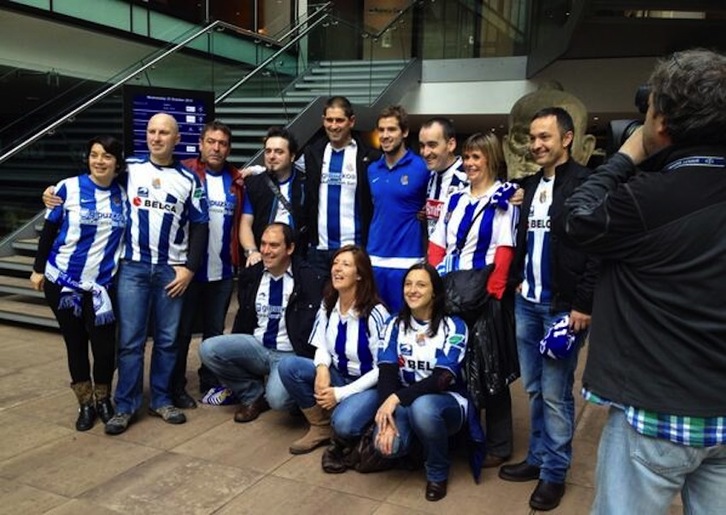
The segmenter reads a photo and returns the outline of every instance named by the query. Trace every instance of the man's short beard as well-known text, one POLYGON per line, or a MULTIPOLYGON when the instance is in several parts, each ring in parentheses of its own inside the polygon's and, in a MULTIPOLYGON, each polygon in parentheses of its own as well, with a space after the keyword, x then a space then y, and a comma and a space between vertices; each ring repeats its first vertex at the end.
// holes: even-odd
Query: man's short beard
POLYGON ((389 151, 385 151, 383 152, 387 155, 396 155, 400 150, 403 147, 404 143, 402 140, 401 142, 389 151))

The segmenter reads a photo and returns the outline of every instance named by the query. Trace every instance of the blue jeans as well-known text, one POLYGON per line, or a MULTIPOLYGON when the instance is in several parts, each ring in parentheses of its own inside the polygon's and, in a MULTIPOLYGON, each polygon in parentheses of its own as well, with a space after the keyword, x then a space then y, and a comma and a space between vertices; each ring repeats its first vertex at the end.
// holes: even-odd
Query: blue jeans
MULTIPOLYGON (((336 435, 344 439, 353 439, 361 436, 367 427, 373 420, 378 407, 378 395, 375 387, 347 397, 335 407, 331 417, 331 425, 336 435)), ((307 409, 315 406, 314 389, 316 370, 314 362, 308 358, 295 356, 283 358, 279 366, 279 372, 282 382, 289 393, 301 409, 307 409)), ((353 382, 356 378, 345 378, 334 367, 330 367, 331 385, 339 387, 353 382)))
POLYGON ((408 269, 387 268, 374 266, 373 271, 377 289, 380 297, 388 308, 391 314, 397 314, 403 306, 403 282, 408 269))
POLYGON ((243 404, 251 404, 263 394, 272 409, 279 410, 292 410, 295 406, 295 402, 286 390, 280 379, 278 367, 280 360, 285 357, 295 355, 291 352, 282 352, 266 348, 254 335, 242 334, 230 334, 217 336, 203 341, 199 349, 200 359, 220 380, 224 384, 234 392, 243 404), (265 384, 265 376, 268 376, 265 384))
MULTIPOLYGON (((448 478, 450 463, 448 450, 449 436, 454 434, 460 430, 465 420, 464 410, 454 397, 445 393, 438 394, 426 394, 417 398, 411 405, 406 407, 399 405, 394 412, 394 416, 398 434, 394 440, 392 452, 390 457, 399 457, 407 455, 412 445, 415 436, 424 447, 426 476, 428 481, 442 482, 448 478)), ((374 437, 378 434, 376 429, 374 437)))
POLYGON ((630 513, 667 514, 674 497, 681 492, 685 515, 726 513, 726 445, 700 448, 677 444, 664 439, 658 439, 638 434, 627 421, 623 410, 612 407, 599 444, 596 480, 597 490, 591 513, 595 515, 630 513))
POLYGON ((550 304, 530 302, 517 294, 515 301, 515 316, 518 353, 523 384, 529 397, 530 417, 530 435, 527 462, 541 468, 540 479, 550 482, 563 483, 571 462, 575 410, 573 392, 574 372, 577 365, 578 350, 585 333, 578 335, 575 350, 566 359, 556 360, 543 357, 539 351, 539 343, 552 323, 567 312, 550 313, 550 304))
MULTIPOLYGON (((188 353, 197 313, 201 313, 203 340, 223 334, 226 316, 229 305, 233 287, 232 278, 218 281, 206 282, 192 281, 184 295, 184 302, 176 340, 178 355, 172 379, 172 392, 182 390, 187 386, 186 372, 188 353)), ((199 370, 200 378, 211 373, 202 365, 199 370)))
POLYGON ((117 412, 131 414, 141 408, 143 392, 144 351, 148 332, 149 316, 153 313, 153 346, 150 372, 151 408, 155 409, 172 404, 169 385, 177 354, 175 340, 183 302, 182 297, 170 298, 164 288, 176 277, 174 267, 167 265, 155 265, 131 261, 122 261, 119 268, 117 289, 119 337, 118 348, 118 381, 115 396, 117 412))

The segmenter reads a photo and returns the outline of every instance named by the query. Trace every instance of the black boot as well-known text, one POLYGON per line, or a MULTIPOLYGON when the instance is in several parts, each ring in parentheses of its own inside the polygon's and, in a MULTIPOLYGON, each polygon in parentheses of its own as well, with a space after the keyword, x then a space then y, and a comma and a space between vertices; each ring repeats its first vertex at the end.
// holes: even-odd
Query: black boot
POLYGON ((115 412, 110 396, 110 386, 106 384, 95 384, 94 393, 96 404, 96 410, 98 417, 102 420, 105 425, 113 416, 115 412))
POLYGON ((72 384, 70 385, 76 395, 79 403, 79 412, 75 426, 77 431, 86 431, 92 428, 96 419, 96 412, 93 400, 93 392, 90 381, 85 381, 72 384))
POLYGON ((323 453, 321 464, 324 472, 331 474, 337 474, 345 472, 349 468, 354 468, 356 459, 354 458, 355 453, 356 442, 346 440, 334 435, 331 440, 330 444, 323 453))

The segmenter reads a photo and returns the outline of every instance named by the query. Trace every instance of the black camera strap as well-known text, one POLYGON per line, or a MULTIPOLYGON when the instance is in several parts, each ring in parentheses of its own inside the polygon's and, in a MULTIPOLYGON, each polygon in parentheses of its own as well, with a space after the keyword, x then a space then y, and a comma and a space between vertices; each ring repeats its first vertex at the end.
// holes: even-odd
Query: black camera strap
POLYGON ((290 215, 294 217, 293 208, 289 201, 285 198, 280 189, 278 185, 272 179, 267 171, 263 173, 268 186, 278 200, 283 205, 290 215))

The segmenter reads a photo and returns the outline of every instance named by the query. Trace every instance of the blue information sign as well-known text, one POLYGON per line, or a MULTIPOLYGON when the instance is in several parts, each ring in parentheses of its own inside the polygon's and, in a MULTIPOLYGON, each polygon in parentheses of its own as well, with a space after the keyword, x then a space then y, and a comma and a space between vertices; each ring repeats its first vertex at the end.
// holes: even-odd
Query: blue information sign
POLYGON ((134 86, 126 86, 124 92, 125 152, 129 155, 143 156, 149 153, 146 141, 146 128, 148 121, 154 114, 163 112, 173 116, 178 123, 180 134, 180 142, 175 148, 175 155, 179 160, 198 155, 198 144, 201 131, 205 123, 214 119, 214 101, 212 92, 163 88, 158 88, 134 86))

